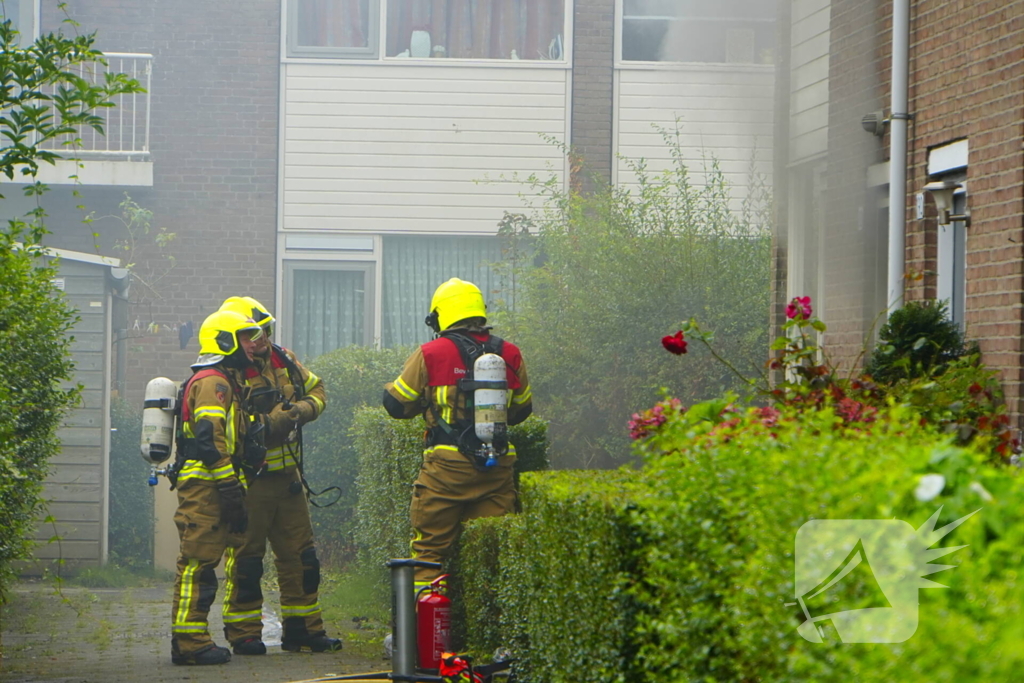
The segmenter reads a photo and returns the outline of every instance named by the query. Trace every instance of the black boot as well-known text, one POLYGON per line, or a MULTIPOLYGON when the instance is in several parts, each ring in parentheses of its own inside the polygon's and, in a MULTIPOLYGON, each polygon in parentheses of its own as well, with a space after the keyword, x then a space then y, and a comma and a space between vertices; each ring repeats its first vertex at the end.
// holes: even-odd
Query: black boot
POLYGON ((172 641, 172 648, 171 659, 173 664, 180 665, 208 665, 223 664, 231 661, 231 652, 226 648, 212 644, 205 648, 193 653, 187 654, 181 654, 176 641, 172 641))
POLYGON ((334 652, 342 650, 342 641, 339 639, 331 638, 323 634, 313 636, 308 636, 302 639, 284 640, 282 643, 282 649, 293 652, 300 652, 304 650, 308 650, 312 652, 334 652))
POLYGON ((264 655, 267 651, 265 644, 258 638, 252 637, 234 644, 232 648, 235 655, 264 655))

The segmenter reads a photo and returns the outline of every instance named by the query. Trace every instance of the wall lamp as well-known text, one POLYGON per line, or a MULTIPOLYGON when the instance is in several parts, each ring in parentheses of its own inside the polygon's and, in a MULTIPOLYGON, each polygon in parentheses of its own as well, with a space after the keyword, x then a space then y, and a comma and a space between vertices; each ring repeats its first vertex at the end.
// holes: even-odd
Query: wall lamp
POLYGON ((938 224, 947 225, 954 221, 963 221, 967 227, 971 224, 970 213, 966 208, 964 214, 953 214, 954 198, 955 191, 963 189, 963 184, 955 181, 934 181, 925 185, 923 189, 931 194, 935 202, 938 213, 938 224))

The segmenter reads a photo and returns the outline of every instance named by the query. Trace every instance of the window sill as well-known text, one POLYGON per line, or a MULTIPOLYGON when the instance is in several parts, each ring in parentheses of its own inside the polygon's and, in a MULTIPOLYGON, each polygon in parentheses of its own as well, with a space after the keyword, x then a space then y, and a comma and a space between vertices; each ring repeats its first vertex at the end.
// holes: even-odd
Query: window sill
POLYGON ((301 57, 284 57, 281 62, 287 64, 322 64, 364 66, 372 65, 377 66, 409 65, 443 67, 448 66, 452 67, 538 69, 571 70, 571 65, 568 61, 532 60, 463 59, 451 58, 414 58, 386 57, 382 59, 345 58, 341 57, 324 58, 301 57))
POLYGON ((702 72, 712 71, 729 72, 742 72, 757 73, 774 72, 776 64, 723 63, 717 62, 655 62, 623 61, 619 60, 615 65, 615 70, 656 70, 702 72))

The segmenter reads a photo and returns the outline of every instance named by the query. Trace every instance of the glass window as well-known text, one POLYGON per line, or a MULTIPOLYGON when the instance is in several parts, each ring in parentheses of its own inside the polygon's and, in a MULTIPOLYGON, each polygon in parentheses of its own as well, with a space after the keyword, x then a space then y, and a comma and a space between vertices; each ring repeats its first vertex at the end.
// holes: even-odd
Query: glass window
POLYGON ((378 5, 377 0, 292 0, 290 43, 290 53, 313 56, 359 57, 376 58, 378 5))
POLYGON ((762 0, 717 0, 710 2, 691 0, 624 0, 621 35, 623 61, 771 64, 774 60, 775 33, 774 29, 775 3, 762 0))
POLYGON ((564 0, 389 0, 387 11, 387 57, 549 60, 561 60, 564 56, 563 36, 565 19, 564 0))
POLYGON ((369 344, 372 340, 372 295, 372 265, 331 264, 311 262, 287 264, 289 291, 284 292, 289 305, 288 314, 288 343, 303 361, 345 346, 369 344))
POLYGON ((19 31, 19 45, 27 48, 35 39, 35 0, 4 0, 0 5, 0 21, 11 20, 13 28, 19 31))
POLYGON ((430 340, 431 332, 424 322, 432 295, 437 286, 453 277, 471 281, 480 288, 490 309, 500 287, 500 281, 490 266, 502 259, 500 240, 496 237, 385 236, 383 240, 382 345, 386 347, 419 344, 430 340))

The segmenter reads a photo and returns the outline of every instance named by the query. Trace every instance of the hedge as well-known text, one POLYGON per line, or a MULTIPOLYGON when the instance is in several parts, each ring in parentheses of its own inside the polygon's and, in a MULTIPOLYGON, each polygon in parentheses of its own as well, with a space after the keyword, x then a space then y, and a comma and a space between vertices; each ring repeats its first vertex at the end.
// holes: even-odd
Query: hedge
POLYGON ((49 459, 59 452, 60 441, 56 433, 67 410, 78 401, 78 388, 60 384, 71 380, 73 367, 70 357, 70 330, 77 317, 65 299, 55 295, 51 280, 58 274, 54 265, 40 265, 41 248, 31 246, 33 233, 12 221, 0 229, 0 364, 5 374, 0 386, 0 605, 4 600, 7 586, 12 576, 12 561, 27 557, 30 544, 28 536, 42 509, 41 493, 49 459), (25 240, 26 247, 17 246, 20 240, 25 240))
MULTIPOLYGON (((648 682, 677 681, 926 681, 1013 680, 1024 661, 1019 647, 1024 586, 1016 578, 1024 556, 1024 486, 1017 475, 985 464, 983 453, 951 445, 948 436, 919 423, 915 413, 898 407, 883 412, 875 422, 849 429, 829 410, 798 415, 769 416, 759 411, 731 413, 724 401, 672 416, 639 450, 646 460, 643 470, 610 479, 599 473, 542 473, 524 479, 524 513, 514 519, 473 521, 466 528, 459 560, 463 576, 461 626, 469 649, 488 655, 496 645, 510 646, 518 658, 517 677, 521 682, 600 681, 648 682), (796 531, 810 519, 901 519, 918 528, 941 506, 939 526, 984 508, 937 546, 970 545, 938 563, 962 565, 931 578, 951 588, 921 590, 920 626, 916 635, 902 644, 811 644, 795 631, 802 618, 794 607, 793 552, 796 531), (945 485, 936 499, 920 500, 914 495, 923 474, 941 474, 945 485)), ((860 579, 843 582, 852 600, 869 593, 870 586, 860 579)))
MULTIPOLYGON (((424 426, 421 419, 394 420, 381 408, 365 407, 356 411, 352 431, 358 456, 357 492, 355 538, 361 570, 371 577, 379 578, 378 588, 383 601, 389 593, 388 577, 383 569, 386 559, 409 556, 411 533, 409 518, 411 485, 418 473, 422 459, 424 426)), ((510 428, 510 440, 517 448, 516 473, 547 468, 547 451, 546 422, 532 415, 524 423, 510 428)))
MULTIPOLYGON (((310 359, 300 359, 325 382, 329 403, 323 415, 303 429, 306 479, 317 491, 335 484, 342 489, 341 497, 335 505, 311 509, 314 530, 322 559, 338 562, 350 559, 354 552, 357 457, 351 430, 355 412, 362 405, 380 406, 384 384, 398 375, 406 358, 412 351, 408 348, 375 349, 371 347, 350 346, 310 359)), ((328 504, 334 492, 313 500, 328 504)))

